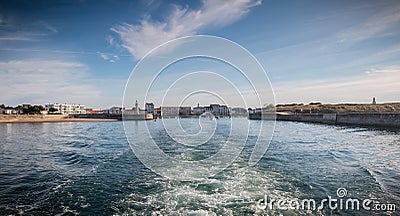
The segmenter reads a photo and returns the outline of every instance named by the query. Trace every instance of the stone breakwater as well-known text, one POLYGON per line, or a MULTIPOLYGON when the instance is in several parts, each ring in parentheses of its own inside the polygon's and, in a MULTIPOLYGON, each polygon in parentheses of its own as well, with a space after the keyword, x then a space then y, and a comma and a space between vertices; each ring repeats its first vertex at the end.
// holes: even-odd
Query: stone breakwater
MULTIPOLYGON (((328 113, 295 114, 284 114, 276 113, 276 120, 281 121, 294 121, 301 122, 320 123, 324 124, 345 125, 367 126, 380 127, 400 128, 400 113, 340 113, 336 114, 328 113)), ((267 115, 261 115, 261 113, 249 114, 249 119, 257 120, 266 119, 271 119, 269 114, 267 115)))

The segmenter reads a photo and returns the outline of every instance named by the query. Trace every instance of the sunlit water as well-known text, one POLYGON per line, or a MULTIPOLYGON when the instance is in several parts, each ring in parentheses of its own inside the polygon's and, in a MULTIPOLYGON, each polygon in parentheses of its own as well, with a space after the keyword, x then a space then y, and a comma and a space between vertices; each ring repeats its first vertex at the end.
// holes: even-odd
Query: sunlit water
MULTIPOLYGON (((387 212, 378 211, 332 210, 326 208, 319 210, 300 210, 259 209, 255 203, 266 196, 276 199, 314 199, 319 201, 330 196, 338 198, 336 192, 338 188, 346 188, 348 197, 362 199, 372 199, 384 203, 393 203, 400 209, 400 132, 378 129, 334 126, 288 122, 277 122, 275 133, 268 151, 256 166, 248 167, 248 162, 257 134, 251 131, 245 148, 239 158, 227 169, 206 181, 179 181, 166 179, 152 172, 137 160, 126 139, 122 122, 65 122, 60 123, 10 124, 0 124, 0 211, 2 215, 16 214, 41 215, 46 214, 57 215, 142 215, 234 215, 273 214, 296 215, 301 214, 334 215, 383 214, 387 212)), ((160 143, 160 147, 168 153, 179 158, 202 158, 216 149, 204 147, 200 151, 179 151, 175 155, 172 146, 176 145, 161 128, 161 121, 148 122, 160 143)), ((228 127, 216 127, 215 138, 208 141, 217 143, 218 139, 225 140, 229 134, 228 127)), ((182 119, 183 125, 196 127, 196 122, 192 119, 182 119)), ((135 122, 138 131, 146 132, 145 122, 135 122)), ((229 119, 218 119, 218 124, 225 125, 229 123, 229 119)), ((256 127, 256 122, 250 121, 251 127, 256 127)), ((142 139, 143 133, 138 133, 138 140, 142 139)), ((399 214, 399 209, 395 210, 392 215, 399 214)))

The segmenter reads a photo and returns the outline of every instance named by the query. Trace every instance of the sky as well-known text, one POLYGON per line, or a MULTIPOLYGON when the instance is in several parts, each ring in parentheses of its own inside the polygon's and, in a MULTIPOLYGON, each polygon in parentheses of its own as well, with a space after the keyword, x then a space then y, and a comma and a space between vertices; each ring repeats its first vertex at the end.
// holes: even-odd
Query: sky
MULTIPOLYGON (((43 104, 56 102, 82 104, 95 109, 122 105, 125 87, 132 71, 151 50, 170 40, 186 36, 199 35, 209 35, 225 38, 238 44, 251 53, 264 68, 271 84, 274 98, 260 99, 267 103, 306 103, 318 101, 325 103, 370 103, 375 96, 378 103, 400 101, 400 1, 345 0, 341 1, 265 1, 241 0, 219 1, 206 0, 200 1, 143 1, 81 0, 29 1, 0 1, 0 103, 15 106, 22 103, 43 104)), ((178 69, 166 71, 155 92, 162 94, 166 91, 167 83, 172 83, 187 73, 198 70, 219 71, 243 92, 247 87, 240 81, 244 78, 233 74, 233 68, 200 60, 192 64, 188 62, 178 69)), ((206 79, 193 77, 181 83, 180 88, 187 89, 201 83, 201 89, 213 89, 216 85, 227 93, 229 87, 220 84, 219 78, 206 79)), ((184 102, 191 105, 221 102, 218 98, 205 95, 184 102)), ((181 95, 183 91, 170 91, 169 95, 182 101, 187 95, 181 95)), ((240 97, 229 97, 229 106, 241 106, 240 97)), ((268 91, 271 87, 264 79, 265 88, 256 91, 268 91)), ((251 101, 246 106, 258 106, 257 102, 251 101)), ((150 76, 150 73, 142 73, 138 78, 150 76)), ((158 99, 150 98, 157 105, 158 99)), ((139 85, 133 88, 143 88, 139 85)))

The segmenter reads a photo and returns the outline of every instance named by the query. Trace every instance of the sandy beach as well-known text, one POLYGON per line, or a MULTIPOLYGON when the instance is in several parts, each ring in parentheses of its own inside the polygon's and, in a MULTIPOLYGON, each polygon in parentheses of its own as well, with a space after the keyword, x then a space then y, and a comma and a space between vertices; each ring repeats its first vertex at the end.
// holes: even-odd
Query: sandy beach
POLYGON ((72 118, 67 116, 69 115, 0 115, 0 123, 42 123, 49 122, 47 123, 56 122, 96 122, 113 121, 117 121, 117 119, 105 119, 83 118, 72 118))

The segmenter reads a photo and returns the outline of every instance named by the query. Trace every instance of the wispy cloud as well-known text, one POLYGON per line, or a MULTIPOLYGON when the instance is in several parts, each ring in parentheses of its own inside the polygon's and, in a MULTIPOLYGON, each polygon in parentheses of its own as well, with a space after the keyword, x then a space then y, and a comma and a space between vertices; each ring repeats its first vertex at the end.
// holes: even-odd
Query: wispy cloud
POLYGON ((6 61, 0 62, 0 91, 2 95, 1 99, 3 103, 16 104, 23 102, 39 103, 54 102, 71 102, 84 104, 89 99, 95 99, 99 97, 99 92, 97 88, 90 84, 86 84, 83 80, 88 76, 87 71, 87 66, 81 63, 58 60, 18 60, 14 61, 6 61))
MULTIPOLYGON (((380 68, 385 65, 399 65, 398 56, 400 52, 400 46, 394 38, 400 37, 400 6, 399 2, 367 2, 356 7, 347 7, 340 10, 329 11, 325 17, 311 18, 311 21, 307 22, 304 28, 310 29, 310 31, 296 32, 292 33, 296 36, 279 48, 279 43, 272 45, 277 48, 257 53, 256 55, 266 67, 274 80, 287 80, 302 79, 306 77, 317 80, 326 77, 348 76, 350 77, 359 75, 364 72, 366 68, 380 68), (388 39, 384 37, 387 36, 394 36, 388 39), (296 37, 305 39, 299 41, 296 37), (290 65, 285 63, 290 61, 290 65), (317 37, 314 35, 322 35, 317 37)), ((260 43, 258 40, 253 43, 260 43)), ((384 85, 384 82, 377 85, 384 85)))
POLYGON ((28 22, 20 20, 20 18, 6 16, 0 15, 0 41, 36 41, 40 39, 45 36, 58 33, 58 30, 52 25, 45 21, 41 20, 33 20, 32 22, 28 22))
POLYGON ((381 101, 399 101, 398 95, 400 95, 400 88, 398 88, 400 81, 400 66, 387 66, 389 67, 375 68, 371 68, 365 71, 367 73, 351 77, 302 81, 273 83, 276 97, 278 103, 299 102, 321 101, 333 103, 344 102, 369 102, 374 96, 381 101))
POLYGON ((34 31, 24 30, 6 29, 8 28, 4 29, 0 29, 0 41, 38 41, 40 37, 47 35, 48 34, 44 32, 40 32, 36 30, 34 31))
POLYGON ((109 36, 106 38, 106 39, 109 45, 114 46, 115 44, 115 39, 113 37, 109 36))
POLYGON ((47 53, 62 54, 66 54, 87 55, 98 55, 105 60, 113 62, 119 60, 121 56, 122 57, 131 57, 131 55, 125 54, 121 55, 121 54, 110 53, 106 53, 97 51, 98 52, 92 51, 80 51, 68 50, 48 49, 41 49, 21 48, 0 48, 0 51, 18 52, 29 53, 33 53, 37 52, 38 53, 47 53))
POLYGON ((400 69, 397 67, 387 67, 385 68, 371 68, 366 70, 365 72, 366 74, 383 73, 400 73, 400 69))
POLYGON ((376 13, 357 25, 348 28, 342 31, 337 34, 337 38, 339 42, 359 42, 368 39, 376 37, 380 37, 399 33, 400 21, 400 4, 387 6, 381 9, 376 13))
POLYGON ((37 26, 41 28, 43 28, 47 30, 52 33, 58 33, 58 31, 54 26, 49 24, 49 23, 43 21, 39 21, 38 23, 37 21, 37 26))
POLYGON ((0 36, 0 41, 36 41, 36 39, 31 35, 25 35, 27 36, 21 35, 17 35, 13 34, 15 35, 8 35, 0 36))
POLYGON ((0 24, 1 26, 4 22, 4 19, 3 14, 0 13, 0 24))
POLYGON ((194 34, 203 29, 207 28, 220 27, 228 25, 240 19, 251 10, 249 9, 262 3, 261 1, 247 0, 215 1, 211 0, 204 0, 201 7, 198 9, 191 9, 187 7, 182 7, 177 5, 173 5, 173 9, 165 19, 161 22, 151 20, 151 16, 147 16, 136 25, 125 23, 111 27, 111 30, 119 36, 122 42, 122 46, 128 50, 132 54, 134 58, 138 59, 142 57, 153 48, 169 40, 182 36, 194 34))
POLYGON ((110 54, 99 52, 98 53, 102 59, 103 58, 105 60, 110 62, 113 63, 119 60, 119 59, 118 55, 112 54, 110 54))

